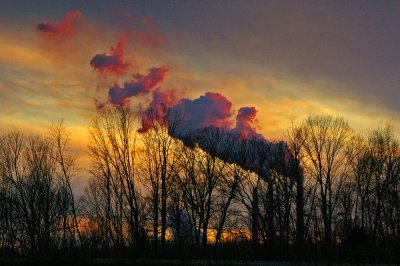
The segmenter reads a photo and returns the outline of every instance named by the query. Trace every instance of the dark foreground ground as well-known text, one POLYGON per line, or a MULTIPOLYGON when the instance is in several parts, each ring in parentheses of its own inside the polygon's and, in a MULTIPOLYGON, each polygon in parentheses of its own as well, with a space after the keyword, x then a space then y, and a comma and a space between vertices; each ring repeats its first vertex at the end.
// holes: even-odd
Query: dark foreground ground
POLYGON ((135 259, 137 260, 129 259, 120 260, 114 259, 101 259, 79 260, 70 259, 66 260, 46 259, 0 259, 0 266, 6 266, 10 265, 21 266, 33 266, 37 265, 50 266, 62 266, 66 265, 71 266, 142 266, 179 266, 183 265, 194 266, 249 266, 300 266, 313 265, 330 266, 349 265, 382 266, 397 265, 395 264, 385 264, 361 263, 363 264, 355 263, 347 263, 307 262, 286 262, 264 261, 238 260, 165 260, 159 259, 155 260, 149 259, 135 259))

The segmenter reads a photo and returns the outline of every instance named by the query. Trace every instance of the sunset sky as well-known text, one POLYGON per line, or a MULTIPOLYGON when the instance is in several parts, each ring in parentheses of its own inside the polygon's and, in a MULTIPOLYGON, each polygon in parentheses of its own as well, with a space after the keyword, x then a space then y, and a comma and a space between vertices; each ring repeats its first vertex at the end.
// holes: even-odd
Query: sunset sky
MULTIPOLYGON (((63 118, 72 135, 74 146, 85 150, 88 125, 97 112, 96 104, 107 102, 109 88, 116 85, 122 86, 137 73, 146 75, 151 67, 164 67, 168 69, 164 79, 158 86, 163 90, 173 91, 178 98, 196 99, 207 92, 217 92, 230 100, 234 112, 245 106, 255 107, 257 111, 256 129, 267 138, 281 138, 293 120, 297 123, 312 114, 330 114, 345 117, 356 130, 366 131, 386 122, 392 122, 398 135, 400 130, 400 1, 175 1, 25 1, 1 0, 0 5, 0 105, 2 109, 0 117, 0 129, 5 130, 14 129, 32 133, 45 131, 50 123, 63 118), (123 62, 126 66, 122 72, 109 75, 94 68, 89 63, 96 54, 110 55, 112 47, 116 48, 120 38, 124 38, 123 62), (39 30, 38 25, 45 22, 58 26, 62 25, 66 13, 78 11, 80 15, 65 32, 61 30, 51 34, 39 30)), ((146 106, 149 100, 145 97, 134 97, 130 103, 146 106)))

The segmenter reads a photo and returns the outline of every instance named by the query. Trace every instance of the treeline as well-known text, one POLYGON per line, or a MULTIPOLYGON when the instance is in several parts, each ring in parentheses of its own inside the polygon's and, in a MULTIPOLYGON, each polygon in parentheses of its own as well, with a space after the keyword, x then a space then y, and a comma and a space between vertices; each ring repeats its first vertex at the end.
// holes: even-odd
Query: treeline
POLYGON ((3 133, 0 138, 0 247, 3 254, 25 255, 30 254, 74 254, 100 256, 116 254, 137 257, 149 256, 172 257, 255 258, 293 260, 389 261, 399 263, 400 232, 400 145, 391 126, 384 126, 363 134, 354 131, 344 119, 327 116, 315 116, 289 128, 283 140, 271 142, 235 136, 223 129, 211 127, 183 135, 179 115, 161 112, 148 113, 146 129, 138 132, 138 117, 128 108, 109 108, 102 111, 90 126, 89 153, 92 165, 86 167, 92 175, 83 196, 78 199, 73 193, 72 184, 77 178, 74 156, 71 151, 67 130, 61 125, 54 125, 49 135, 44 137, 14 133, 3 133))

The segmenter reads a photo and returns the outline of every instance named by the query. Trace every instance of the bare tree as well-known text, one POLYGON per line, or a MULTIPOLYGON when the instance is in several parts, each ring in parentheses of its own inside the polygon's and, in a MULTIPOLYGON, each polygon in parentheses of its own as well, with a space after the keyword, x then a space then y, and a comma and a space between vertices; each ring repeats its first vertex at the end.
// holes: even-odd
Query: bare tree
POLYGON ((302 152, 303 147, 306 140, 306 136, 303 127, 297 126, 296 128, 292 123, 292 127, 288 130, 287 137, 287 142, 292 155, 291 167, 292 169, 292 178, 294 178, 296 183, 296 240, 300 248, 304 241, 304 183, 304 176, 303 172, 302 163, 304 156, 302 152))
POLYGON ((337 207, 339 191, 342 189, 343 182, 349 174, 350 166, 348 159, 353 157, 349 156, 350 150, 347 144, 352 137, 353 133, 348 124, 341 118, 334 118, 330 116, 317 116, 308 118, 303 124, 302 129, 306 137, 303 147, 304 147, 305 158, 304 165, 309 175, 314 179, 318 186, 320 209, 323 221, 324 229, 324 236, 326 247, 330 246, 332 239, 332 217, 337 207))
POLYGON ((172 183, 177 175, 180 166, 177 162, 179 161, 179 153, 177 153, 177 145, 178 141, 173 136, 181 120, 180 114, 163 105, 159 108, 153 109, 148 109, 144 115, 143 122, 144 128, 142 128, 143 133, 141 138, 144 149, 142 153, 142 159, 144 178, 150 187, 152 197, 153 215, 153 235, 155 246, 158 244, 159 210, 159 204, 161 200, 161 245, 165 245, 166 241, 167 223, 167 201, 172 183))
POLYGON ((137 185, 136 176, 136 149, 136 132, 134 124, 134 114, 128 107, 114 107, 109 109, 103 110, 99 117, 95 118, 90 129, 90 134, 91 138, 89 146, 90 154, 92 161, 92 168, 91 172, 93 176, 88 192, 88 197, 87 201, 97 214, 98 222, 102 224, 106 231, 104 235, 112 242, 114 246, 125 246, 130 243, 135 246, 140 245, 141 237, 140 208, 140 196, 137 185), (128 236, 125 235, 125 225, 127 225, 128 236))
POLYGON ((395 138, 392 126, 388 125, 382 128, 379 128, 370 132, 367 137, 359 146, 360 153, 356 158, 353 171, 355 180, 356 190, 356 214, 360 213, 361 218, 355 217, 357 223, 371 236, 375 244, 377 240, 390 236, 388 235, 399 236, 398 226, 399 212, 399 192, 400 158, 399 159, 400 148, 399 141, 395 138))
POLYGON ((65 215, 66 209, 63 207, 70 204, 65 194, 66 190, 57 170, 57 163, 54 158, 55 152, 51 144, 47 139, 37 136, 25 136, 19 133, 10 133, 2 136, 2 145, 0 151, 0 170, 2 179, 8 186, 12 192, 7 195, 10 205, 15 211, 11 217, 11 221, 14 239, 14 246, 24 249, 28 249, 32 252, 48 252, 51 248, 55 248, 61 230, 60 226, 62 219, 65 215))
POLYGON ((194 236, 194 241, 198 246, 200 243, 205 247, 208 243, 208 233, 213 221, 217 221, 216 222, 217 236, 216 241, 220 240, 223 228, 231 201, 229 193, 232 193, 226 191, 228 195, 218 193, 218 188, 222 189, 223 176, 226 165, 225 162, 210 154, 205 152, 197 147, 193 148, 183 147, 183 154, 181 163, 183 168, 178 180, 183 195, 186 212, 188 216, 194 236), (220 205, 222 212, 218 215, 219 219, 215 220, 217 215, 217 205, 220 205))
POLYGON ((72 240, 75 240, 75 232, 77 236, 81 246, 82 242, 82 238, 80 232, 77 215, 77 210, 73 191, 72 186, 72 180, 75 174, 75 159, 70 149, 70 139, 69 135, 61 120, 61 122, 52 125, 51 130, 51 139, 54 150, 55 159, 58 165, 58 173, 60 180, 62 180, 64 186, 67 191, 65 193, 67 197, 64 201, 66 205, 67 213, 64 217, 63 226, 63 235, 64 243, 66 240, 66 233, 68 225, 67 221, 69 217, 68 213, 72 212, 72 222, 74 226, 74 230, 72 240))

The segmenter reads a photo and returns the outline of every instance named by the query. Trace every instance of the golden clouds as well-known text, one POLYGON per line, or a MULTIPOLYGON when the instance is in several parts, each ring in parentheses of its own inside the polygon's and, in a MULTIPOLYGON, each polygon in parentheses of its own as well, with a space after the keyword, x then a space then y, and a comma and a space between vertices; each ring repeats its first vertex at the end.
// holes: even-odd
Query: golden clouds
POLYGON ((8 40, 0 39, 0 64, 6 66, 10 68, 18 68, 27 71, 46 72, 55 68, 50 60, 40 51, 32 47, 11 42, 8 40))

